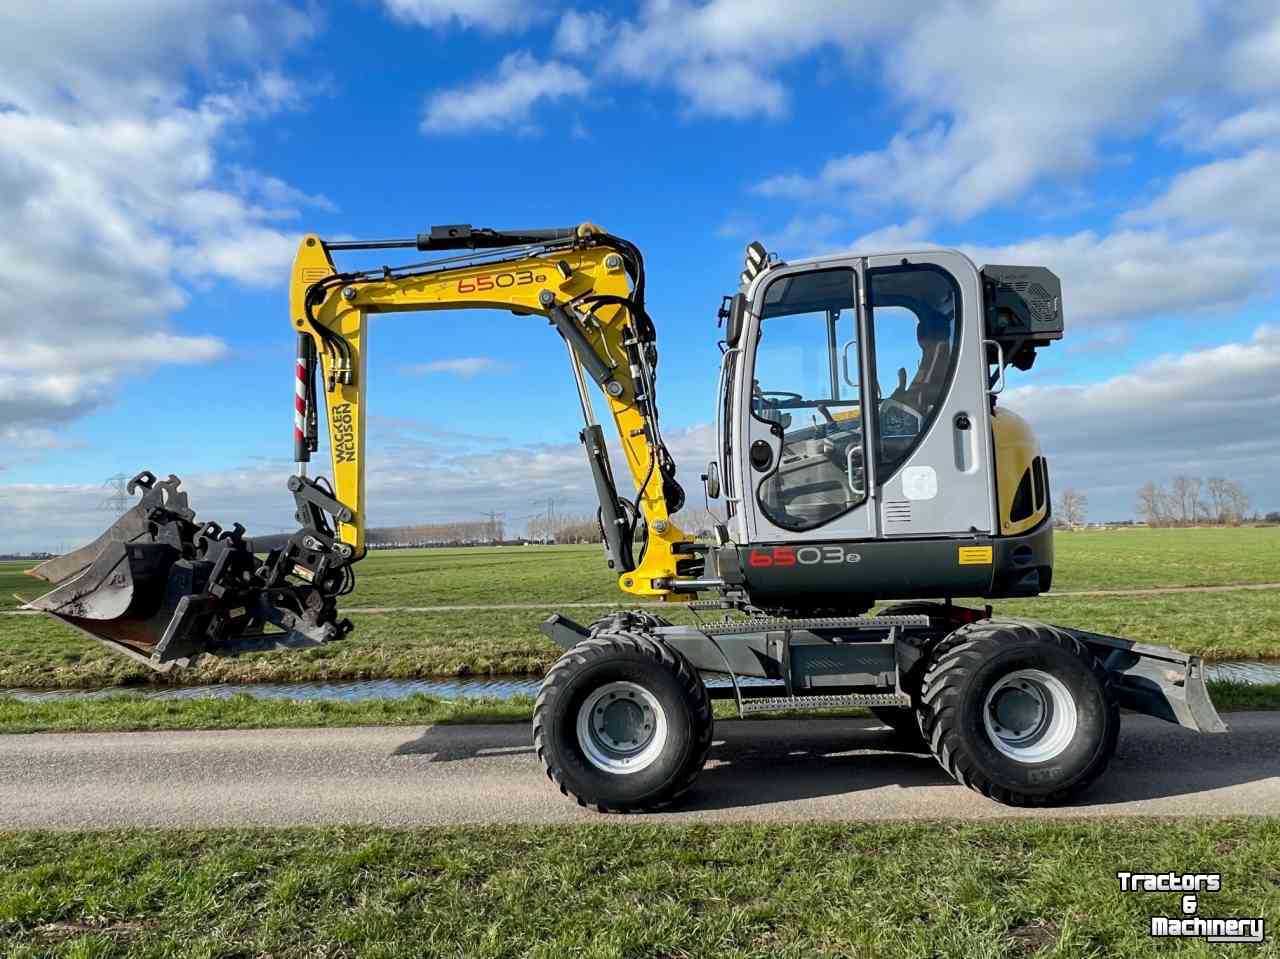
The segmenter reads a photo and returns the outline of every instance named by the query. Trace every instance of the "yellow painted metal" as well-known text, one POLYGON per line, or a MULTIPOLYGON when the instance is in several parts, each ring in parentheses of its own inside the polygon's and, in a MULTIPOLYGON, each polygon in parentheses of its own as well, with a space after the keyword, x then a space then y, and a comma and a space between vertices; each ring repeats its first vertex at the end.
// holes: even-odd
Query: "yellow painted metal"
MULTIPOLYGON (((335 358, 326 351, 324 337, 305 317, 304 302, 308 288, 336 271, 319 237, 304 237, 294 263, 290 293, 291 320, 295 329, 311 336, 321 357, 335 496, 355 513, 354 521, 338 526, 339 538, 363 554, 365 525, 366 316, 375 313, 491 308, 545 317, 540 294, 550 290, 559 306, 588 293, 627 296, 631 288, 617 250, 592 237, 601 231, 584 223, 577 246, 547 254, 451 268, 403 278, 360 280, 349 285, 349 293, 336 286, 313 312, 317 324, 342 338, 352 353, 351 384, 326 385, 335 371, 335 358)), ((622 343, 623 329, 631 321, 627 309, 616 305, 601 305, 592 310, 597 322, 582 324, 586 337, 624 389, 618 398, 605 394, 635 487, 649 479, 636 498, 648 528, 648 546, 637 568, 619 575, 621 589, 638 596, 663 597, 672 592, 653 583, 676 576, 675 546, 690 539, 669 517, 660 470, 649 465, 656 454, 645 435, 643 416, 634 403, 635 387, 622 343)))
POLYGON ((1040 452, 1039 444, 1027 420, 1002 405, 993 411, 992 430, 995 451, 996 477, 1000 521, 999 530, 1002 535, 1017 535, 1035 527, 1046 517, 1049 508, 1047 488, 1044 502, 1033 508, 1031 515, 1016 522, 1011 520, 1013 501, 1019 484, 1040 452))

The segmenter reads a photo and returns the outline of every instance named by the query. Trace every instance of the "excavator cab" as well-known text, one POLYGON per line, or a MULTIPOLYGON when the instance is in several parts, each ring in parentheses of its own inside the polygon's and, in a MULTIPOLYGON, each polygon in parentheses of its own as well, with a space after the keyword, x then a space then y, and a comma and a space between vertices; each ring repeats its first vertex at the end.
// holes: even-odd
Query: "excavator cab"
POLYGON ((832 257, 790 263, 750 256, 729 329, 720 384, 717 469, 726 490, 728 548, 711 557, 756 605, 854 610, 883 598, 1032 595, 1048 588, 1053 567, 1048 497, 1042 493, 1014 528, 1007 491, 1043 456, 1017 416, 998 407, 1006 366, 1015 354, 1026 367, 1039 349, 1062 335, 1059 286, 1050 272, 1035 269, 1036 287, 1009 288, 1007 267, 980 269, 958 251, 934 250, 906 254, 832 257))

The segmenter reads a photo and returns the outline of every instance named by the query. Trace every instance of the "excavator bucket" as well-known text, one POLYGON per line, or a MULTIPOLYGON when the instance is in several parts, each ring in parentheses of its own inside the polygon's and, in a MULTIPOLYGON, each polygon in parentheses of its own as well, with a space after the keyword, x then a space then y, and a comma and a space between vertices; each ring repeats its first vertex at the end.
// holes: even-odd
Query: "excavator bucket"
POLYGON ((129 493, 143 492, 139 501, 98 538, 84 547, 40 564, 28 573, 53 585, 47 593, 26 603, 26 608, 43 611, 110 647, 161 672, 192 664, 200 654, 229 655, 276 648, 314 645, 344 637, 351 623, 337 621, 334 600, 315 586, 283 581, 293 566, 278 550, 260 559, 238 523, 227 532, 214 523, 198 525, 176 475, 162 481, 143 471, 128 484, 129 493))

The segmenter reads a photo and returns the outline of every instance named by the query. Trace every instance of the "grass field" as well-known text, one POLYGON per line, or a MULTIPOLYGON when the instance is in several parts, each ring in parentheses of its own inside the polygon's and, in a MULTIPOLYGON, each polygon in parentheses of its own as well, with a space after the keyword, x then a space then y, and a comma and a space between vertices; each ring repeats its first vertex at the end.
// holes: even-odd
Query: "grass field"
MULTIPOLYGON (((379 551, 360 563, 357 590, 347 601, 351 606, 421 606, 523 602, 556 603, 599 601, 622 602, 615 578, 605 566, 598 546, 518 547, 379 551)), ((1142 529, 1061 533, 1056 538, 1056 567, 1054 589, 1059 591, 1280 582, 1280 527, 1226 529, 1142 529)), ((29 562, 0 561, 0 608, 15 608, 13 594, 36 595, 43 584, 22 574, 29 562)))
MULTIPOLYGON (((377 552, 359 567, 359 585, 346 607, 546 603, 541 609, 493 609, 352 615, 358 630, 344 642, 318 649, 206 661, 176 678, 186 683, 324 680, 542 673, 559 653, 536 626, 561 603, 595 601, 625 603, 594 547, 515 547, 509 548, 377 552)), ((1280 658, 1280 590, 1157 594, 1144 596, 1059 596, 994 604, 998 610, 1177 648, 1213 659, 1280 658)), ((1058 590, 1229 584, 1280 579, 1280 529, 1137 530, 1058 535, 1058 590)), ((45 617, 0 617, 0 686, 77 687, 154 682, 157 676, 45 617)), ((603 611, 582 608, 569 614, 588 622, 603 611)), ((0 581, 13 580, 18 563, 0 570, 0 581)), ((671 619, 690 621, 682 607, 672 607, 671 619)))
MULTIPOLYGON (((1223 946, 1154 942, 1147 933, 1149 915, 1179 915, 1179 895, 1123 893, 1114 874, 1119 870, 1220 871, 1223 889, 1201 897, 1202 916, 1263 916, 1273 928, 1280 920, 1280 820, 834 824, 711 827, 602 824, 576 827, 492 827, 393 832, 365 829, 0 835, 0 928, 9 956, 173 956, 566 957, 758 957, 762 959, 901 956, 970 959, 1002 957, 1218 956, 1223 946)), ((1263 947, 1237 946, 1240 955, 1274 955, 1274 943, 1263 947)))
MULTIPOLYGON (((510 674, 540 675, 561 652, 537 630, 538 625, 553 609, 354 614, 355 632, 342 642, 307 650, 248 655, 234 659, 207 659, 170 680, 183 683, 274 682, 510 674)), ((1222 660, 1280 656, 1280 591, 1223 593, 1185 593, 1138 597, 1072 597, 999 603, 996 610, 1164 645, 1222 660)), ((52 688, 149 683, 166 680, 150 670, 110 651, 47 617, 0 617, 0 685, 52 688)), ((568 610, 586 623, 605 610, 568 610)), ((672 620, 690 621, 690 614, 681 607, 670 609, 672 620)))

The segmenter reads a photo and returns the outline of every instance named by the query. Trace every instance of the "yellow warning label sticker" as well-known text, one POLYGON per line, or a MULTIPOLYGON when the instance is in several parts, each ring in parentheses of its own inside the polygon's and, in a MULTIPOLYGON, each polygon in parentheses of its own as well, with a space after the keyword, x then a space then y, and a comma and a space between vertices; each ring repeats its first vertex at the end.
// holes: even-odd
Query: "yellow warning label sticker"
POLYGON ((991 565, 993 561, 993 548, 989 546, 973 546, 969 547, 958 547, 958 565, 991 565))

